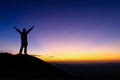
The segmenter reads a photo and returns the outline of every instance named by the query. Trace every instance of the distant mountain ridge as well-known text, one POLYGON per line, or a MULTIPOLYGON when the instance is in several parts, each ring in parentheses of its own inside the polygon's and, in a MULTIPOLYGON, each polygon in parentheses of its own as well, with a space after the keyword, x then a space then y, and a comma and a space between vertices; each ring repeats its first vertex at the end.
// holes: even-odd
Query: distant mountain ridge
POLYGON ((76 77, 59 69, 50 64, 45 62, 42 60, 32 56, 28 55, 13 55, 9 53, 0 53, 0 78, 2 78, 4 76, 8 77, 12 77, 15 76, 13 77, 28 78, 33 78, 44 79, 42 78, 49 79, 59 79, 57 78, 64 79, 72 79, 76 78, 76 77))

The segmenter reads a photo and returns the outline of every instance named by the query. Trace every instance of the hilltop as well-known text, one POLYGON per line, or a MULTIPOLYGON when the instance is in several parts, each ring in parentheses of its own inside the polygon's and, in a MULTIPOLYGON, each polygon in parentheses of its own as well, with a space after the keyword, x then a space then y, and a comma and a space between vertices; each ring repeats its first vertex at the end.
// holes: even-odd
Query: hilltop
POLYGON ((57 78, 62 79, 73 79, 76 77, 72 75, 63 71, 64 70, 59 69, 52 65, 44 61, 33 56, 27 55, 22 55, 24 54, 18 55, 20 54, 16 55, 13 55, 9 53, 0 53, 0 78, 10 78, 14 77, 23 78, 38 79, 59 79, 57 78))

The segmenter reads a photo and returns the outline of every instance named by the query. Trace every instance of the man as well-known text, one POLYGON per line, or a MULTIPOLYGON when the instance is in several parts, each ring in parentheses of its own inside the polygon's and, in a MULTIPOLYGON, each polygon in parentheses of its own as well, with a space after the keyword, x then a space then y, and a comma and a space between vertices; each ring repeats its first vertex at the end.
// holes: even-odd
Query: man
POLYGON ((24 54, 27 54, 27 49, 28 43, 27 36, 30 31, 35 27, 33 26, 29 29, 26 31, 26 28, 23 28, 23 31, 21 31, 17 28, 14 26, 13 27, 19 34, 20 32, 21 38, 21 47, 19 51, 19 54, 22 54, 23 47, 24 49, 24 54))

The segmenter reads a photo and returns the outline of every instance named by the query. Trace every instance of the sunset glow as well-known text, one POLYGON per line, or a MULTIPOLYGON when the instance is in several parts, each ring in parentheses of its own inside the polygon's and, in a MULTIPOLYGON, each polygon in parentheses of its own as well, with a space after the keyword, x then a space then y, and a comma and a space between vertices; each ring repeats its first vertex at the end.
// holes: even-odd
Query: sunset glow
MULTIPOLYGON (((43 55, 39 56, 40 55, 36 56, 36 57, 40 58, 49 62, 50 61, 76 61, 74 62, 79 61, 105 61, 103 60, 107 61, 111 61, 111 60, 115 61, 120 60, 120 56, 119 58, 120 54, 118 53, 72 53, 68 52, 70 53, 66 52, 62 54, 67 54, 65 55, 60 55, 62 56, 58 55, 59 56, 55 55, 57 56, 51 56, 47 55, 49 56, 43 56, 45 55, 41 56, 43 55)), ((53 55, 55 54, 52 53, 48 53, 53 55)))
POLYGON ((29 43, 28 48, 28 53, 46 61, 51 62, 75 62, 94 61, 98 61, 96 62, 103 61, 101 62, 108 61, 119 61, 120 59, 120 10, 120 6, 119 2, 115 1, 93 0, 94 1, 88 0, 37 0, 31 1, 33 0, 26 0, 24 1, 20 0, 16 1, 14 0, 10 2, 9 0, 6 2, 3 0, 4 1, 0 1, 0 8, 2 8, 3 12, 1 10, 0 17, 1 15, 0 22, 0 38, 1 36, 0 43, 0 51, 7 52, 11 52, 12 54, 16 54, 19 52, 20 44, 20 35, 13 29, 13 25, 22 30, 24 27, 28 29, 35 24, 35 28, 29 33, 28 38, 29 43), (3 6, 6 5, 6 7, 3 6))

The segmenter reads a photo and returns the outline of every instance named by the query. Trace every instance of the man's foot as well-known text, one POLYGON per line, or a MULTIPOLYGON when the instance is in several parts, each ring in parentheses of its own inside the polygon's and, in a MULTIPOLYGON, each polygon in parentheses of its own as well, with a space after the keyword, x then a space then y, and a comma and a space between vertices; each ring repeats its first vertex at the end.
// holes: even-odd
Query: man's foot
POLYGON ((19 53, 19 55, 22 55, 22 53, 19 53))
POLYGON ((25 55, 28 55, 26 52, 25 55))

